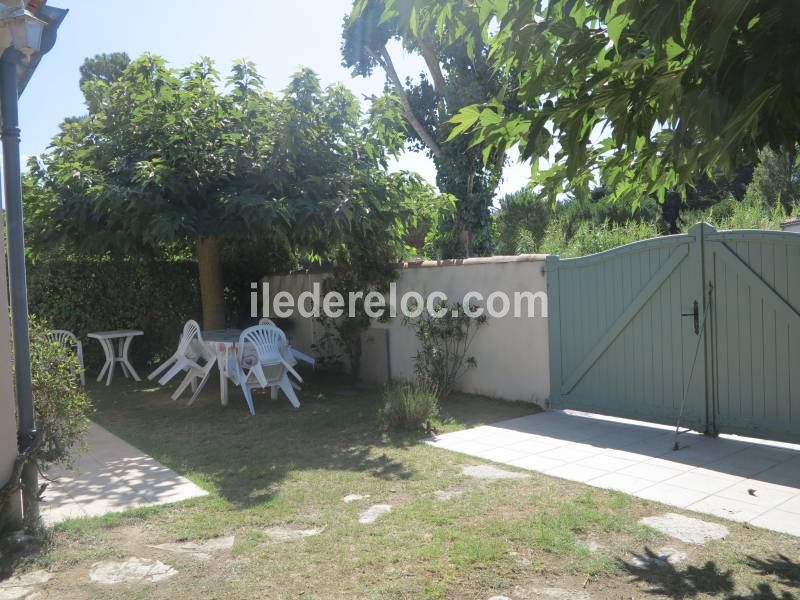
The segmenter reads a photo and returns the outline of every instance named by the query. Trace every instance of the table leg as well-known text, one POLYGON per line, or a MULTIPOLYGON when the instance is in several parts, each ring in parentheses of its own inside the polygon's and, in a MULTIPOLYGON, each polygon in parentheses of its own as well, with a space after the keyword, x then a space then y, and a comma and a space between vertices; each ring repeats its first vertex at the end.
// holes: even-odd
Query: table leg
POLYGON ((223 353, 218 353, 217 357, 220 380, 220 397, 222 406, 228 406, 228 387, 227 364, 228 353, 227 350, 223 353))
POLYGON ((114 360, 113 352, 110 354, 106 344, 105 340, 97 338, 97 340, 100 344, 103 350, 105 357, 105 362, 103 367, 100 373, 97 378, 98 383, 103 379, 107 372, 113 370, 114 360))
POLYGON ((109 366, 106 378, 106 386, 110 386, 112 380, 116 362, 115 353, 114 349, 113 344, 110 340, 103 340, 104 349, 107 354, 109 362, 109 366))
POLYGON ((134 336, 129 336, 125 338, 124 344, 121 344, 121 364, 128 370, 135 381, 139 382, 141 380, 136 371, 133 367, 129 361, 128 356, 129 348, 134 336))
MULTIPOLYGON (((119 339, 117 342, 116 357, 123 357, 123 340, 119 339)), ((119 360, 120 366, 123 373, 126 379, 131 378, 125 364, 123 361, 119 360)), ((114 343, 110 342, 113 348, 114 343)))

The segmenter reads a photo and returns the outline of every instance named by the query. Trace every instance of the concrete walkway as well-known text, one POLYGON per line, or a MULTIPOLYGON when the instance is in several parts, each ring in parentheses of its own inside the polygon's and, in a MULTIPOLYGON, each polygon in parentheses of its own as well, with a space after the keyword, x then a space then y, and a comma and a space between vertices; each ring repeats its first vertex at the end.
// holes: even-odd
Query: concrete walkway
POLYGON ((94 423, 90 423, 88 435, 88 452, 77 455, 73 470, 54 468, 47 473, 49 478, 56 480, 47 486, 41 506, 42 519, 48 524, 54 524, 69 518, 95 516, 142 507, 169 503, 206 495, 206 491, 162 465, 151 457, 94 423))
POLYGON ((673 452, 674 428, 571 411, 551 411, 490 425, 442 435, 428 442, 433 446, 602 488, 619 490, 643 498, 694 511, 800 536, 800 446, 731 436, 714 439, 693 433, 683 434, 679 437, 681 449, 673 452))

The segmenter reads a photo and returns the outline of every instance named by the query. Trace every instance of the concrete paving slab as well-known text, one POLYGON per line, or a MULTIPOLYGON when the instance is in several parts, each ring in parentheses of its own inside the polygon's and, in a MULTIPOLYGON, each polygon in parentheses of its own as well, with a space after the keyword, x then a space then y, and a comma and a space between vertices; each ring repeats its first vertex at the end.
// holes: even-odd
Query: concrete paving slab
POLYGON ((207 495, 206 491, 164 466, 154 459, 95 423, 90 423, 87 439, 88 452, 78 455, 74 469, 54 468, 47 475, 56 480, 46 489, 41 509, 43 521, 51 525, 70 518, 101 516, 111 512, 120 512, 137 508, 175 502, 207 495))
MULTIPOLYGON (((603 488, 620 490, 644 499, 789 533, 795 533, 799 527, 780 525, 787 515, 792 515, 795 523, 800 512, 800 445, 723 435, 718 438, 707 437, 691 432, 680 435, 680 450, 673 451, 674 436, 670 427, 567 410, 546 412, 439 436, 427 441, 431 445, 460 453, 603 488)), ((497 469, 484 464, 484 468, 497 469)))

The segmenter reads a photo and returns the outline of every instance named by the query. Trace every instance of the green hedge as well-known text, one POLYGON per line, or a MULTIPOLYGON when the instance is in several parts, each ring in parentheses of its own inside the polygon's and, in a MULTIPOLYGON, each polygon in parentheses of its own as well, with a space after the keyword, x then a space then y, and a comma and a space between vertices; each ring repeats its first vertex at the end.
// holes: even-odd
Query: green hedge
POLYGON ((112 329, 141 329, 145 335, 134 339, 129 354, 134 365, 143 372, 175 348, 182 327, 187 319, 200 319, 201 313, 197 264, 193 262, 149 262, 128 260, 78 259, 51 259, 28 266, 28 288, 30 312, 46 320, 52 328, 71 330, 84 342, 87 369, 96 370, 103 362, 102 350, 97 342, 86 337, 88 332, 112 329))

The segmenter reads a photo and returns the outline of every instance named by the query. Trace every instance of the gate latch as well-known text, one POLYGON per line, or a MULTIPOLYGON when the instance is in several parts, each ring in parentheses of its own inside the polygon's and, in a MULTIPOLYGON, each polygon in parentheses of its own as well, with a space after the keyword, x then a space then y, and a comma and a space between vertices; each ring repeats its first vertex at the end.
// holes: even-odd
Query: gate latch
POLYGON ((700 330, 699 319, 699 303, 695 300, 693 304, 693 311, 690 313, 682 313, 681 316, 684 317, 693 317, 695 334, 699 335, 700 330))

